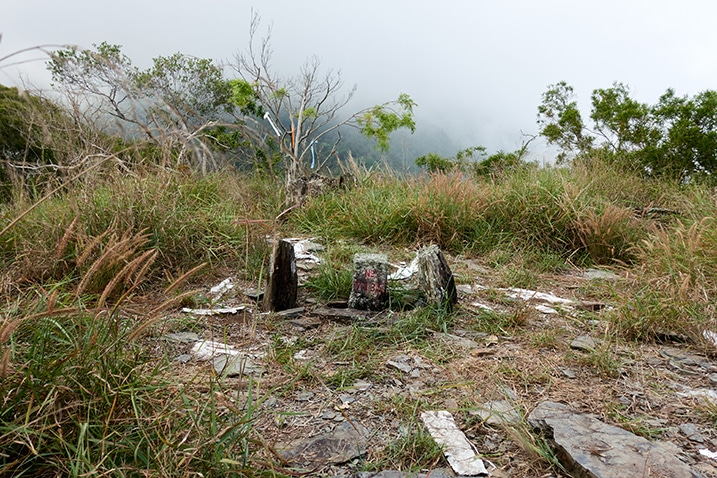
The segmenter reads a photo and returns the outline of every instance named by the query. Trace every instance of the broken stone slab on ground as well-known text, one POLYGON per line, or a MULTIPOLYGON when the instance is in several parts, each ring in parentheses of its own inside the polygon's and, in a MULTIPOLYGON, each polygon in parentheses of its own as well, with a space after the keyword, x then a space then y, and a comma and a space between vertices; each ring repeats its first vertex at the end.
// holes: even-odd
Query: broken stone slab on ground
POLYGON ((265 371, 259 360, 260 356, 253 354, 251 355, 242 351, 237 350, 232 346, 224 343, 206 340, 195 343, 191 350, 190 356, 199 361, 206 361, 211 360, 213 368, 220 376, 227 377, 239 375, 260 375, 265 371))
POLYGON ((275 447, 276 452, 286 461, 292 464, 317 467, 322 467, 328 465, 336 465, 345 463, 366 453, 368 442, 368 430, 355 421, 350 422, 346 421, 337 426, 332 432, 321 434, 317 436, 305 439, 301 439, 288 444, 280 444, 275 447))
POLYGON ((275 312, 295 308, 297 299, 298 279, 294 249, 290 242, 283 240, 278 240, 275 245, 271 256, 267 286, 264 296, 264 310, 275 312))
POLYGON ((613 272, 605 269, 587 268, 582 273, 579 277, 590 280, 614 280, 619 279, 619 276, 613 272))
POLYGON ((290 239, 284 239, 293 244, 296 259, 311 262, 317 264, 321 262, 320 258, 311 252, 321 252, 326 249, 323 245, 313 242, 313 239, 301 239, 294 238, 290 239))
POLYGON ((239 306, 237 307, 217 307, 202 309, 182 308, 182 312, 198 316, 230 315, 234 315, 240 312, 252 312, 245 306, 239 306))
POLYGON ((488 476, 489 474, 482 460, 478 457, 476 452, 464 434, 457 426, 450 412, 444 410, 440 411, 426 411, 421 414, 421 418, 429 432, 436 442, 443 450, 449 464, 458 475, 479 476, 488 476))
POLYGON ((558 457, 567 470, 577 476, 601 478, 643 478, 647 476, 660 476, 672 478, 696 478, 700 475, 693 473, 689 466, 661 447, 642 437, 637 436, 621 428, 609 425, 590 415, 576 412, 566 405, 552 402, 542 402, 529 414, 529 423, 534 427, 542 430, 551 441, 558 457))
MULTIPOLYGON (((455 478, 455 474, 451 470, 440 468, 438 469, 434 469, 427 473, 417 472, 404 472, 393 470, 386 470, 379 472, 360 472, 350 475, 349 478, 455 478)), ((337 475, 331 478, 339 478, 339 476, 337 475)))
POLYGON ((165 334, 162 338, 172 342, 183 343, 187 344, 201 341, 201 337, 197 333, 193 332, 176 332, 174 333, 169 333, 165 334))
POLYGON ((485 403, 471 413, 479 416, 483 421, 489 425, 503 427, 520 423, 522 419, 521 415, 516 405, 507 400, 498 400, 485 403))
POLYGON ((570 348, 587 352, 592 352, 604 344, 602 340, 592 337, 588 335, 581 335, 576 338, 570 343, 570 348))
POLYGON ((354 254, 354 266, 352 288, 348 303, 349 308, 364 310, 378 311, 386 309, 388 304, 389 294, 387 281, 388 273, 388 263, 386 254, 354 254))
POLYGON ((407 355, 397 355, 388 360, 387 361, 387 365, 391 366, 391 367, 395 368, 404 373, 410 373, 413 369, 410 363, 411 361, 411 357, 407 355))
POLYGON ((471 350, 475 350, 480 348, 479 344, 473 340, 467 338, 452 334, 440 332, 434 332, 433 336, 437 339, 450 346, 454 346, 471 350))
POLYGON ((230 345, 224 343, 207 340, 205 341, 198 342, 192 347, 191 354, 196 360, 205 361, 220 355, 238 355, 241 353, 230 345))
POLYGON ((442 253, 437 245, 431 245, 423 248, 417 252, 419 279, 419 286, 426 297, 428 303, 445 309, 450 312, 456 304, 458 299, 454 276, 442 253))
POLYGON ((320 318, 342 322, 347 322, 351 323, 357 321, 366 320, 376 315, 376 313, 371 311, 354 309, 355 308, 343 308, 323 307, 319 307, 310 312, 320 318))
POLYGON ((508 297, 519 299, 526 301, 534 300, 546 302, 555 305, 564 305, 568 306, 576 304, 574 300, 558 297, 552 294, 540 292, 532 290, 519 288, 501 288, 500 291, 504 291, 508 297))
POLYGON ((238 355, 220 355, 213 358, 212 364, 217 374, 222 377, 232 377, 240 375, 248 375, 259 376, 264 373, 264 369, 262 365, 253 358, 243 353, 238 355))
POLYGON ((210 292, 213 296, 214 301, 218 300, 225 294, 229 291, 235 287, 232 277, 222 280, 218 285, 217 285, 210 288, 210 292))

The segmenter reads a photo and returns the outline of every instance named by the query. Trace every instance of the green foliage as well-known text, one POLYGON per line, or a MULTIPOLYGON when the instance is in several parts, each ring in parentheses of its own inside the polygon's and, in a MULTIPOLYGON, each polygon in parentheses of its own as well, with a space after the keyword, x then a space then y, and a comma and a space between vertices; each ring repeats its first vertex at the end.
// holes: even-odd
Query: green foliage
POLYGON ((430 172, 445 172, 452 169, 457 165, 449 158, 446 158, 436 153, 429 153, 415 159, 415 163, 417 166, 426 168, 430 172))
POLYGON ((209 59, 201 59, 179 53, 166 57, 154 57, 152 68, 136 73, 133 78, 137 89, 154 102, 153 112, 154 116, 163 117, 170 122, 178 119, 187 125, 197 128, 209 120, 217 120, 222 114, 230 111, 230 100, 234 98, 235 92, 234 85, 224 81, 222 69, 209 59))
MULTIPOLYGON (((70 189, 62 196, 48 200, 37 207, 2 238, 3 250, 2 260, 28 280, 51 276, 61 279, 68 272, 61 264, 72 267, 81 255, 84 246, 111 230, 118 238, 126 233, 146 236, 146 248, 158 249, 157 268, 178 274, 203 262, 219 265, 239 264, 249 278, 256 276, 269 252, 264 238, 272 223, 266 219, 275 217, 282 209, 281 188, 259 177, 251 179, 220 173, 205 176, 177 174, 154 170, 142 176, 117 177, 96 183, 87 190, 81 185, 70 189), (56 247, 64 237, 67 258, 58 262, 56 247), (76 217, 77 223, 71 226, 76 217)), ((27 202, 20 201, 5 209, 3 226, 27 208, 27 202)))
POLYGON ((89 125, 108 134, 119 136, 117 129, 107 125, 108 117, 116 120, 124 138, 139 142, 140 137, 163 152, 158 158, 149 157, 163 165, 188 164, 199 168, 204 172, 220 165, 217 158, 240 164, 267 164, 264 159, 257 161, 258 156, 266 145, 251 134, 244 117, 262 112, 251 85, 239 80, 226 82, 222 69, 211 60, 196 58, 180 53, 165 57, 154 58, 152 67, 143 71, 138 70, 121 51, 121 46, 102 43, 93 50, 66 49, 55 52, 48 66, 56 83, 78 106, 76 122, 89 125))
POLYGON ((435 153, 428 153, 415 159, 415 164, 426 169, 430 173, 456 171, 470 173, 477 177, 495 178, 504 176, 508 172, 527 165, 522 159, 527 150, 527 143, 522 149, 508 153, 503 151, 487 156, 486 148, 482 146, 471 147, 458 151, 454 157, 447 158, 435 153))
POLYGON ((0 168, 0 182, 2 186, 0 193, 0 199, 5 200, 9 199, 10 193, 9 183, 14 173, 4 165, 10 164, 18 168, 21 174, 14 174, 21 176, 25 169, 34 171, 36 177, 38 170, 46 165, 54 163, 56 159, 55 142, 58 132, 54 129, 57 123, 62 123, 65 117, 61 109, 49 100, 32 94, 28 92, 21 92, 16 88, 11 88, 0 85, 0 159, 4 164, 0 168))
POLYGON ((231 102, 240 109, 242 113, 259 117, 264 116, 264 111, 259 101, 260 100, 256 86, 243 79, 234 79, 229 81, 229 85, 231 89, 231 102))
POLYGON ((93 45, 95 50, 74 48, 62 49, 53 52, 47 65, 55 85, 66 89, 82 109, 81 113, 98 110, 104 115, 109 115, 128 124, 142 125, 144 120, 136 117, 136 100, 140 96, 135 87, 134 79, 138 73, 137 68, 133 66, 131 60, 121 52, 121 46, 103 43, 93 45))
POLYGON ((413 132, 415 131, 415 121, 413 117, 413 108, 417 105, 408 95, 402 93, 396 101, 376 106, 366 111, 356 119, 361 131, 365 136, 376 140, 379 148, 384 151, 388 150, 390 142, 390 134, 400 129, 405 128, 413 132))
POLYGON ((351 291, 353 276, 352 271, 346 267, 337 269, 328 264, 320 266, 318 273, 309 278, 306 284, 307 289, 311 290, 319 299, 328 301, 338 299, 348 299, 351 291))
POLYGON ((95 51, 76 48, 61 49, 54 52, 48 65, 53 81, 70 86, 74 89, 81 90, 89 89, 94 92, 100 92, 100 86, 105 88, 105 95, 112 97, 118 92, 111 92, 113 84, 116 89, 122 88, 126 80, 132 77, 136 70, 132 65, 131 60, 121 52, 121 46, 103 42, 98 45, 94 43, 95 51))
POLYGON ((53 112, 59 110, 48 101, 25 92, 21 94, 17 88, 11 88, 0 85, 0 158, 7 161, 44 163, 52 160, 53 153, 43 145, 43 119, 50 120, 53 112), (45 114, 46 118, 38 117, 40 112, 45 114))
POLYGON ((495 177, 496 176, 502 175, 509 171, 517 168, 522 164, 521 153, 520 151, 512 152, 508 153, 501 150, 482 161, 472 164, 472 171, 477 176, 495 177))
POLYGON ((413 415, 407 415, 409 422, 403 427, 407 430, 389 443, 381 452, 376 463, 370 464, 370 469, 381 471, 388 469, 404 470, 408 472, 426 469, 434 469, 444 463, 443 450, 423 425, 414 419, 420 414, 417 402, 412 408, 413 415))
POLYGON ((81 303, 33 302, 22 297, 17 305, 3 310, 4 321, 0 323, 0 354, 4 359, 1 369, 0 392, 6 401, 0 413, 0 474, 4 476, 58 475, 73 476, 95 475, 132 476, 151 470, 163 476, 273 476, 251 463, 257 447, 250 438, 255 408, 251 396, 244 406, 220 406, 215 397, 221 393, 220 385, 209 377, 206 396, 178 381, 168 362, 154 359, 136 338, 138 333, 156 318, 149 317, 136 322, 110 313, 91 314, 81 303))
POLYGON ((452 253, 476 252, 485 253, 498 248, 538 249, 552 257, 572 257, 600 263, 610 263, 616 260, 630 262, 634 255, 634 246, 645 237, 645 232, 632 210, 635 204, 649 204, 656 201, 664 202, 663 191, 656 190, 653 195, 634 197, 640 191, 635 182, 643 179, 613 170, 578 170, 519 168, 505 173, 499 182, 489 178, 437 173, 425 177, 369 179, 346 192, 332 192, 310 200, 294 219, 302 229, 333 239, 348 237, 364 243, 411 245, 433 243, 452 253))
POLYGON ((565 82, 561 82, 550 86, 543 95, 542 102, 538 109, 538 124, 541 128, 540 134, 546 137, 549 143, 557 145, 563 151, 558 155, 558 160, 565 160, 568 154, 576 150, 582 151, 590 148, 592 143, 592 137, 586 136, 584 124, 576 101, 572 100, 574 96, 573 88, 565 82))
POLYGON ((597 151, 604 160, 638 171, 647 176, 660 176, 682 180, 702 178, 712 180, 712 175, 717 168, 717 92, 709 90, 700 93, 693 97, 677 97, 673 89, 668 89, 655 105, 644 104, 631 99, 627 85, 615 82, 611 88, 593 90, 590 117, 594 124, 589 129, 583 122, 576 102, 572 101, 573 88, 562 82, 549 87, 539 108, 538 124, 541 128, 540 134, 561 149, 560 158, 565 160, 571 155, 594 158, 597 151))
POLYGON ((414 159, 417 166, 426 168, 430 173, 439 172, 447 172, 452 170, 465 171, 478 164, 474 162, 475 156, 485 157, 485 148, 481 146, 467 148, 459 151, 453 158, 446 158, 436 153, 429 153, 414 159))

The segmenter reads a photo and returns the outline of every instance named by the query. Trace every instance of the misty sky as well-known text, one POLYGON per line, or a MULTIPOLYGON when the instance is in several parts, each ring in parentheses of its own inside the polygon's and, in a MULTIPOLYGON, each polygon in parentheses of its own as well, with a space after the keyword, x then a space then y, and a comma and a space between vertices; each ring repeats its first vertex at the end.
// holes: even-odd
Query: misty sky
MULTIPOLYGON (((439 125, 455 138, 459 147, 486 145, 490 152, 500 149, 512 151, 521 145, 521 131, 535 134, 537 107, 547 86, 563 80, 575 87, 581 106, 587 110, 592 89, 609 87, 616 80, 627 84, 639 101, 654 103, 667 88, 674 87, 679 95, 692 95, 707 89, 717 89, 717 3, 712 0, 605 0, 601 1, 553 0, 428 0, 363 0, 350 2, 338 0, 168 0, 3 0, 0 12, 0 58, 23 48, 46 44, 70 44, 85 47, 104 41, 120 45, 138 67, 149 68, 152 57, 180 53, 229 62, 237 51, 245 49, 252 7, 262 17, 262 30, 271 25, 275 68, 290 75, 309 57, 316 54, 324 67, 341 71, 347 87, 358 85, 357 100, 368 105, 396 98, 401 91, 410 94, 418 104, 418 135, 422 125, 439 125)), ((17 69, 8 65, 13 61, 37 58, 37 52, 0 61, 0 84, 19 85, 17 69)), ((46 85, 48 80, 42 61, 30 61, 19 66, 31 83, 46 85)))

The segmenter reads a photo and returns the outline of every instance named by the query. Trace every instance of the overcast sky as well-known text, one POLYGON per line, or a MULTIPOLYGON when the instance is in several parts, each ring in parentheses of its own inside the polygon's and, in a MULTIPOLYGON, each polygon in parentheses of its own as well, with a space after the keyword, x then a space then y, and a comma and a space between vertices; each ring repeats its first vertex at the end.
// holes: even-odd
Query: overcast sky
MULTIPOLYGON (((580 0, 363 0, 350 2, 339 0, 140 0, 3 0, 0 12, 0 58, 26 47, 48 44, 70 44, 85 47, 104 41, 120 45, 138 67, 150 67, 151 58, 177 52, 226 62, 246 46, 252 7, 262 18, 262 30, 271 25, 275 67, 286 73, 296 71, 307 58, 316 55, 325 67, 341 71, 347 86, 358 85, 358 98, 372 104, 396 98, 400 92, 409 93, 418 104, 418 132, 429 123, 441 125, 461 146, 486 145, 491 152, 500 149, 511 151, 520 146, 521 132, 536 133, 536 109, 547 86, 563 80, 574 87, 583 108, 588 108, 590 93, 596 88, 608 88, 615 80, 628 84, 636 99, 653 104, 671 86, 680 95, 692 95, 708 89, 717 89, 717 2, 710 0, 580 0)), ((12 60, 38 58, 38 53, 4 60, 0 65, 0 84, 18 85, 17 70, 7 66, 12 60)), ((47 81, 42 62, 29 62, 19 66, 31 82, 42 84, 47 81)))

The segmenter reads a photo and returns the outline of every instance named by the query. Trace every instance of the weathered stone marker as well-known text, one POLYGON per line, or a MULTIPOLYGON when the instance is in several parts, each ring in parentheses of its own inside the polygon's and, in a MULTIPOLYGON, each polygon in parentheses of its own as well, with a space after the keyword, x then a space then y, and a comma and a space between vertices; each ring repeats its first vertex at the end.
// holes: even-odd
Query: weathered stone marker
POLYGON ((349 308, 364 310, 382 310, 387 307, 389 295, 387 283, 388 271, 388 263, 386 254, 354 254, 354 261, 353 284, 348 303, 349 308))
POLYGON ((269 271, 268 281, 264 297, 264 309, 270 311, 275 312, 295 308, 297 297, 298 279, 294 249, 292 244, 284 240, 278 240, 275 245, 271 257, 269 271))
POLYGON ((440 307, 445 307, 450 312, 457 303, 457 293, 453 274, 437 244, 421 248, 417 254, 419 278, 419 287, 425 295, 429 304, 440 307))

